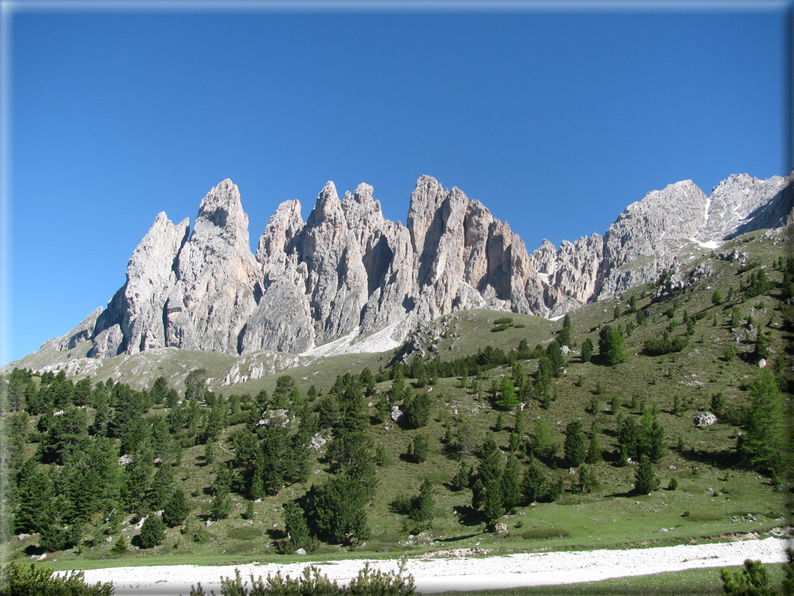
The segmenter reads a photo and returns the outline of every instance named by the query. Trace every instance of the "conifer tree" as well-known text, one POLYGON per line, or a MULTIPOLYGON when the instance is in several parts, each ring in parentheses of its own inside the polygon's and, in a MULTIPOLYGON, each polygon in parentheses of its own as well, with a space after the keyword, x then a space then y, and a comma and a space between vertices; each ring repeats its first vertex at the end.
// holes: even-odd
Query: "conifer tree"
POLYGON ((592 340, 590 338, 586 338, 582 343, 581 352, 582 362, 590 362, 593 352, 593 348, 594 348, 592 340))
POLYGON ((409 517, 415 521, 424 524, 428 524, 434 516, 435 501, 433 494, 433 484, 426 478, 421 485, 419 495, 412 499, 411 509, 410 507, 409 517))
POLYGON ((566 462, 573 467, 577 467, 585 461, 587 454, 586 439, 582 427, 582 423, 578 420, 574 420, 566 425, 565 435, 564 450, 566 462))
POLYGON ((660 482, 655 473, 652 463, 648 457, 644 455, 640 457, 640 462, 635 473, 635 490, 637 494, 648 494, 658 489, 660 482))
POLYGON ((624 346, 624 341, 623 336, 618 329, 606 325, 600 330, 599 343, 599 352, 604 362, 610 366, 614 366, 626 360, 627 355, 624 346))
POLYGON ((151 513, 146 519, 142 525, 139 537, 141 547, 145 549, 151 548, 162 543, 165 538, 165 525, 160 517, 151 513))
POLYGON ((563 324, 561 332, 558 336, 557 340, 560 346, 569 346, 571 342, 571 319, 569 314, 565 314, 563 320, 563 324))
POLYGON ((170 499, 167 501, 163 510, 162 518, 165 524, 169 527, 174 527, 183 523, 190 511, 190 507, 181 488, 176 488, 171 495, 170 499))
POLYGON ((548 489, 546 477, 540 464, 535 458, 531 458, 525 470, 521 485, 522 495, 525 503, 529 504, 535 502, 544 500, 547 495, 548 489))
POLYGON ((749 388, 751 401, 747 418, 747 430, 739 439, 737 446, 738 451, 757 465, 768 470, 774 474, 783 472, 785 456, 788 452, 786 429, 786 421, 782 394, 771 369, 762 369, 749 388))
POLYGON ((594 423, 591 433, 587 451, 586 463, 593 464, 600 462, 603 458, 602 452, 602 448, 598 439, 598 431, 596 426, 594 423))
POLYGON ((512 455, 507 461, 501 477, 501 487, 504 509, 508 512, 521 503, 521 488, 519 476, 519 467, 518 460, 512 455))

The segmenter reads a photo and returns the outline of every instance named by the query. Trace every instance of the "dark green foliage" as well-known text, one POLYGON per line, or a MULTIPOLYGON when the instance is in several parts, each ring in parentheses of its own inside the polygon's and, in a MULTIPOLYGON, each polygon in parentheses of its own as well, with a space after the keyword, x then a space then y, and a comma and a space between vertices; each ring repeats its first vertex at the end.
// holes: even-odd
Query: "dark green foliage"
POLYGON ((750 274, 747 283, 743 288, 746 298, 749 299, 767 293, 772 289, 772 285, 767 276, 765 269, 759 267, 755 272, 750 274))
POLYGON ((52 552, 69 548, 78 544, 82 537, 82 526, 71 514, 72 504, 67 497, 62 494, 56 494, 46 505, 41 520, 40 528, 39 545, 44 550, 52 552))
POLYGON ((152 480, 151 487, 148 498, 150 508, 155 511, 161 510, 169 500, 175 489, 175 485, 173 467, 169 464, 162 464, 156 471, 152 480))
POLYGON ((412 397, 407 397, 403 403, 403 407, 406 425, 410 428, 419 428, 424 426, 429 422, 431 410, 431 401, 429 393, 425 392, 421 392, 412 397))
POLYGON ((213 520, 217 521, 228 518, 232 514, 233 506, 228 490, 217 490, 214 495, 210 505, 210 516, 213 520))
POLYGON ((786 552, 788 560, 784 567, 784 572, 785 576, 782 583, 783 590, 783 594, 787 596, 794 596, 794 549, 787 547, 786 552))
POLYGON ((501 490, 504 508, 506 512, 510 512, 512 509, 520 504, 522 499, 521 485, 519 475, 519 464, 517 459, 512 455, 507 461, 503 472, 501 476, 501 490))
POLYGON ((788 445, 783 397, 772 371, 768 369, 762 369, 749 387, 751 401, 746 419, 747 431, 738 438, 737 449, 741 454, 763 469, 778 474, 782 472, 788 445))
POLYGON ((752 354, 753 360, 757 362, 762 359, 766 359, 770 357, 771 353, 766 336, 761 328, 759 328, 757 334, 754 350, 752 354))
POLYGON ((581 356, 583 362, 589 362, 592 356, 594 347, 592 340, 590 338, 586 338, 583 342, 581 348, 581 356))
POLYGON ((726 595, 735 596, 775 596, 779 593, 769 585, 769 578, 765 566, 759 561, 755 561, 748 559, 744 561, 744 566, 741 570, 733 571, 724 568, 720 570, 720 576, 723 583, 723 590, 726 595))
POLYGON ((167 398, 169 390, 167 379, 161 375, 154 382, 150 391, 150 394, 153 404, 162 404, 167 398))
POLYGON ((430 448, 430 443, 427 435, 421 434, 417 434, 414 438, 409 448, 408 456, 416 463, 422 463, 428 459, 430 448))
POLYGON ((582 428, 582 424, 580 420, 575 420, 568 423, 565 430, 564 453, 567 464, 573 467, 577 467, 585 461, 587 453, 586 439, 582 428))
POLYGON ((660 482, 655 473, 652 462, 646 455, 640 457, 640 462, 635 472, 635 492, 638 494, 648 494, 658 489, 660 482))
POLYGON ((311 536, 305 513, 300 505, 294 501, 287 501, 283 506, 285 513, 285 526, 288 537, 280 546, 280 550, 285 553, 291 553, 301 548, 308 552, 313 552, 318 547, 317 540, 311 536))
POLYGON ((603 458, 602 452, 602 448, 598 439, 598 433, 594 423, 594 427, 592 431, 587 449, 586 463, 593 464, 600 462, 603 458))
POLYGON ((13 562, 3 567, 0 573, 0 590, 3 595, 15 596, 111 596, 114 592, 113 584, 109 582, 105 583, 86 584, 83 571, 70 571, 64 576, 55 576, 52 569, 13 562))
POLYGON ((571 328, 572 326, 571 319, 568 313, 564 315, 563 322, 562 330, 561 330, 556 341, 558 342, 560 346, 569 346, 571 343, 571 328))
POLYGON ((368 538, 370 534, 365 507, 372 497, 369 489, 356 478, 348 474, 341 474, 331 478, 319 487, 312 487, 305 496, 305 509, 312 533, 322 540, 334 544, 359 542, 368 538))
POLYGON ((410 509, 408 514, 411 519, 426 526, 431 521, 434 516, 435 501, 433 495, 433 487, 430 481, 425 479, 420 487, 420 491, 418 495, 412 499, 410 509))
POLYGON ((165 531, 166 525, 160 517, 151 513, 143 523, 139 536, 139 541, 141 548, 147 549, 153 547, 162 543, 165 538, 165 531))
POLYGON ((506 410, 511 410, 517 406, 519 402, 518 396, 515 390, 514 384, 511 378, 506 376, 502 381, 500 391, 499 399, 496 400, 495 404, 499 407, 506 410))
POLYGON ((601 330, 599 336, 599 353, 604 363, 610 366, 614 366, 625 361, 627 356, 624 346, 624 339, 619 330, 606 324, 601 330))
POLYGON ((205 369, 193 369, 187 376, 185 380, 185 392, 184 396, 186 400, 195 400, 200 398, 203 393, 207 376, 205 369))
POLYGON ((176 488, 173 492, 164 507, 162 517, 165 524, 169 527, 174 527, 183 523, 191 509, 181 488, 176 488))
POLYGON ((534 396, 538 398, 544 405, 544 407, 548 407, 546 404, 547 400, 550 400, 550 393, 553 376, 553 366, 547 355, 543 354, 538 361, 538 369, 536 373, 533 388, 534 396))
POLYGON ((457 473, 453 477, 450 483, 451 488, 454 490, 462 490, 470 487, 470 473, 469 468, 465 462, 460 464, 461 465, 457 473))
POLYGON ((562 352, 562 346, 556 339, 548 345, 546 349, 546 355, 549 361, 551 373, 553 377, 559 377, 562 373, 566 365, 566 361, 562 352))
POLYGON ((111 553, 120 555, 128 552, 128 546, 125 538, 123 534, 119 536, 119 537, 111 549, 111 553))
POLYGON ((633 418, 629 417, 622 420, 618 426, 618 446, 621 465, 626 465, 629 457, 637 457, 640 444, 640 430, 633 418))
POLYGON ((585 464, 582 464, 579 470, 579 487, 581 491, 589 494, 600 487, 595 471, 592 467, 585 464))
POLYGON ((532 458, 526 467, 521 485, 522 495, 525 503, 529 504, 542 501, 548 496, 548 486, 546 477, 541 465, 536 459, 532 458))
POLYGON ((483 483, 483 493, 481 499, 481 511, 489 525, 493 525, 501 518, 505 511, 504 499, 501 482, 497 479, 496 481, 483 483))
POLYGON ((537 457, 552 458, 557 450, 557 446, 554 442, 552 434, 547 422, 543 418, 535 421, 534 432, 532 436, 531 447, 531 452, 537 457))
POLYGON ((682 351, 688 344, 688 336, 678 336, 671 339, 668 332, 665 331, 662 338, 645 340, 643 352, 651 356, 655 356, 682 351))

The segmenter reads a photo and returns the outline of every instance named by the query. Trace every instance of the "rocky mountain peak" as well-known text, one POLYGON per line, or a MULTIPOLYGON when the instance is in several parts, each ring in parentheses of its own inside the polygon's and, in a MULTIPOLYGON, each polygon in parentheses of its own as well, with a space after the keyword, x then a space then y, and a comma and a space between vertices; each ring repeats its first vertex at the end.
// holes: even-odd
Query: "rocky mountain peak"
POLYGON ((602 236, 596 233, 556 247, 546 239, 530 256, 522 239, 477 200, 471 200, 457 187, 447 190, 433 176, 420 176, 412 193, 406 227, 385 219, 371 186, 362 183, 340 201, 333 181, 324 186, 306 223, 297 200, 283 202, 268 222, 258 244, 256 259, 250 252, 247 215, 243 211, 238 188, 228 179, 215 186, 202 200, 192 234, 187 219, 175 225, 161 212, 130 258, 125 285, 113 296, 106 309, 93 313, 70 333, 46 344, 59 350, 88 345, 87 356, 106 357, 169 346, 237 354, 266 350, 331 354, 335 350, 384 350, 397 345, 416 323, 463 309, 483 307, 552 317, 658 277, 661 272, 735 234, 762 228, 781 226, 792 219, 794 175, 760 180, 744 175, 733 175, 715 187, 708 198, 690 179, 666 186, 626 208, 602 236))
POLYGON ((195 237, 197 241, 213 238, 219 238, 240 250, 249 246, 248 217, 243 209, 238 188, 231 180, 227 179, 209 191, 200 204, 191 240, 195 237))
POLYGON ((327 220, 333 225, 342 214, 340 202, 335 185, 332 181, 328 181, 318 195, 315 205, 307 221, 308 227, 314 227, 327 220))
POLYGON ((271 216, 259 241, 256 256, 257 261, 264 263, 278 252, 285 252, 288 246, 298 235, 305 225, 301 215, 301 203, 297 200, 290 200, 280 204, 275 213, 271 216))

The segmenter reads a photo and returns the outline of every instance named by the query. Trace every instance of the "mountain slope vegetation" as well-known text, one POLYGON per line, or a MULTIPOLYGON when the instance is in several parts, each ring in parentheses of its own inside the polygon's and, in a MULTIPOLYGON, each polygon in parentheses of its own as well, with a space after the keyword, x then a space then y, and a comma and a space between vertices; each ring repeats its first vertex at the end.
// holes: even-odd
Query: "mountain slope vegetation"
POLYGON ((556 321, 486 310, 458 311, 417 327, 400 348, 380 354, 351 354, 317 360, 258 379, 227 386, 208 380, 213 355, 203 354, 207 367, 181 360, 178 385, 165 358, 159 377, 141 385, 132 373, 117 378, 77 377, 18 369, 3 377, 6 497, 2 538, 11 557, 44 556, 71 564, 151 557, 147 562, 241 561, 274 557, 289 560, 296 553, 370 553, 462 549, 470 552, 603 547, 688 542, 738 534, 784 533, 792 504, 788 436, 794 266, 782 234, 757 232, 734 239, 710 255, 690 260, 680 283, 665 274, 610 300, 587 305, 556 321))

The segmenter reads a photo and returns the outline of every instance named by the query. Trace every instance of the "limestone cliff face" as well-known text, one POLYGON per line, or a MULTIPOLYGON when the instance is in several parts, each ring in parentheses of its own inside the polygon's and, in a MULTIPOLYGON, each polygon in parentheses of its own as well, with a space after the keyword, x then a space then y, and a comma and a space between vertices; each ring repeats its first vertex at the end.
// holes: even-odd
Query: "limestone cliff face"
POLYGON ((794 204, 794 171, 786 177, 773 177, 764 181, 745 175, 733 175, 716 186, 709 197, 690 180, 669 185, 665 189, 648 193, 644 199, 629 206, 608 229, 603 238, 597 234, 579 239, 574 244, 564 241, 558 250, 546 240, 529 258, 540 275, 544 290, 544 302, 551 314, 561 314, 584 303, 618 294, 633 286, 657 279, 664 270, 672 268, 699 250, 715 248, 721 242, 737 235, 760 229, 780 227, 792 223, 792 208, 794 204))
POLYGON ((673 184, 629 206, 602 236, 595 234, 555 247, 547 241, 531 254, 506 222, 497 221, 483 204, 454 187, 449 191, 431 176, 420 177, 411 196, 406 226, 385 219, 371 186, 363 184, 340 199, 332 181, 324 185, 306 222, 297 199, 282 203, 270 219, 258 243, 255 257, 250 250, 248 224, 236 185, 226 179, 203 198, 192 231, 187 220, 175 225, 161 212, 129 260, 126 282, 104 309, 98 309, 67 335, 47 342, 61 350, 88 344, 88 356, 109 357, 164 347, 177 347, 238 354, 268 350, 303 353, 333 341, 356 342, 374 333, 382 350, 400 342, 418 321, 431 319, 457 310, 482 307, 551 317, 653 279, 688 251, 706 248, 735 234, 791 223, 794 174, 762 181, 745 175, 730 176, 707 197, 691 180, 673 184))

